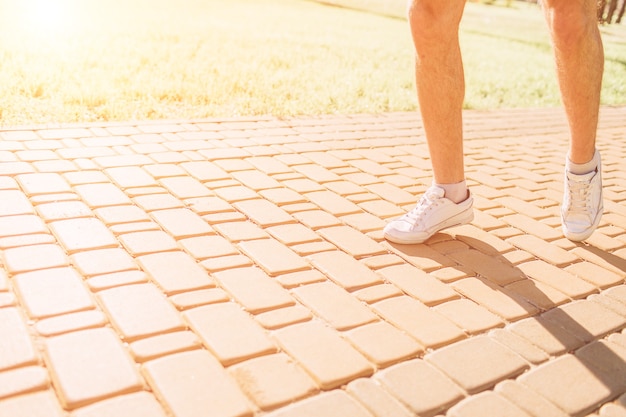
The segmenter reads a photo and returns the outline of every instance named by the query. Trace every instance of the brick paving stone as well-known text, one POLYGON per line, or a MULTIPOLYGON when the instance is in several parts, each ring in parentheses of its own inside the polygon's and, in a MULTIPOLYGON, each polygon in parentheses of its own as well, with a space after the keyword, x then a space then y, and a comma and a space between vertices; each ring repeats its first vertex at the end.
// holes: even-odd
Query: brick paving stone
POLYGON ((509 326, 508 330, 532 343, 551 356, 556 356, 576 349, 584 344, 583 340, 562 328, 558 323, 546 319, 542 316, 538 316, 525 319, 509 326))
POLYGON ((501 383, 496 386, 495 392, 507 399, 525 411, 531 416, 554 417, 566 417, 569 415, 540 395, 538 395, 530 389, 517 381, 508 380, 501 383))
POLYGON ((329 328, 317 321, 311 321, 285 327, 274 332, 273 336, 287 353, 298 361, 314 378, 321 389, 328 390, 338 387, 356 378, 370 376, 374 371, 373 367, 360 353, 341 337, 339 333, 329 328), (316 343, 311 343, 312 339, 316 343))
POLYGON ((207 222, 202 219, 199 215, 188 209, 184 208, 173 209, 153 211, 150 214, 155 221, 160 224, 162 228, 174 238, 178 239, 202 235, 208 235, 214 232, 207 222))
POLYGON ((295 272, 301 270, 311 269, 309 263, 286 246, 274 239, 260 239, 262 240, 243 241, 238 244, 239 249, 246 255, 252 259, 269 275, 274 276, 281 274, 295 272))
POLYGON ((360 300, 369 304, 371 304, 385 299, 402 295, 404 293, 399 288, 391 284, 380 284, 376 285, 352 292, 352 294, 360 300))
POLYGON ((320 236, 303 225, 298 223, 294 224, 286 224, 267 228, 266 231, 284 245, 292 245, 317 241, 321 240, 320 236))
POLYGON ((533 417, 527 413, 504 397, 496 393, 489 391, 465 399, 453 407, 448 411, 447 416, 452 417, 480 417, 486 414, 511 417, 533 417))
POLYGON ((410 297, 402 296, 383 300, 372 305, 372 308, 387 321, 405 331, 427 348, 435 348, 464 339, 466 335, 463 331, 451 321, 441 314, 410 297))
POLYGON ((93 218, 80 218, 76 219, 61 220, 50 223, 50 229, 64 248, 70 253, 83 250, 108 248, 111 247, 117 247, 119 243, 114 236, 100 220, 93 218))
POLYGON ((0 415, 9 417, 62 417, 66 416, 53 392, 49 390, 42 391, 9 398, 0 401, 0 415))
POLYGON ((217 303, 186 310, 183 314, 195 333, 199 335, 205 345, 220 361, 225 367, 251 358, 276 352, 277 347, 262 327, 247 313, 234 303, 217 303))
POLYGON ((139 207, 132 205, 124 205, 120 206, 115 206, 100 208, 93 211, 105 224, 109 226, 126 223, 146 221, 150 221, 150 218, 146 212, 139 207))
POLYGON ((587 365, 579 358, 571 354, 567 354, 536 368, 521 376, 518 381, 538 393, 563 410, 569 415, 585 415, 597 408, 599 404, 612 398, 619 394, 619 384, 611 381, 599 378, 597 371, 587 365), (563 381, 578 381, 574 384, 563 384, 563 381))
POLYGON ((70 415, 73 417, 103 417, 124 415, 124 414, 137 416, 150 417, 166 417, 166 414, 162 407, 152 394, 147 392, 139 392, 111 398, 76 410, 70 415))
POLYGON ((29 195, 58 193, 71 192, 72 190, 68 183, 60 174, 54 173, 34 173, 30 174, 22 174, 15 177, 24 192, 29 195))
POLYGON ((256 239, 264 239, 270 236, 260 227, 249 221, 232 221, 213 225, 213 228, 220 234, 232 242, 248 241, 256 239))
POLYGON ((39 356, 31 338, 26 323, 19 310, 12 307, 0 308, 0 371, 4 371, 10 369, 21 366, 32 365, 37 364, 39 356))
POLYGON ((406 261, 420 269, 428 272, 440 269, 440 268, 455 265, 455 262, 448 257, 426 245, 402 245, 389 242, 385 242, 381 244, 386 247, 395 254, 402 258, 406 261))
POLYGON ((507 241, 519 248, 528 252, 547 262, 560 268, 578 261, 580 258, 572 253, 557 247, 535 236, 529 235, 523 235, 510 238, 507 241))
POLYGON ((509 243, 488 232, 479 229, 472 225, 464 225, 445 230, 445 233, 488 255, 493 254, 502 254, 510 251, 515 248, 509 243))
POLYGON ((95 306, 89 292, 83 283, 82 277, 73 269, 69 267, 64 267, 23 273, 14 276, 13 281, 21 302, 31 318, 42 318, 67 313, 91 309, 95 306), (54 297, 49 296, 54 293, 54 297))
POLYGON ((229 241, 220 236, 212 235, 214 236, 198 236, 179 240, 178 243, 192 256, 197 259, 205 259, 238 254, 236 247, 232 245, 229 241))
POLYGON ((242 268, 252 266, 255 264, 248 257, 241 255, 233 255, 231 256, 222 256, 222 257, 206 259, 199 264, 207 270, 212 273, 231 269, 236 268, 242 268))
POLYGON ((286 290, 259 268, 253 267, 247 268, 238 268, 214 273, 213 276, 222 288, 227 291, 248 311, 254 314, 270 310, 294 305, 295 301, 286 290))
POLYGON ((160 230, 150 230, 148 231, 141 231, 123 234, 119 238, 120 241, 129 253, 134 256, 139 256, 159 252, 175 250, 179 248, 174 238, 173 238, 168 234, 160 230))
POLYGON ((92 217, 93 213, 87 205, 80 201, 67 201, 63 202, 57 202, 38 204, 36 208, 37 212, 41 218, 47 222, 81 217, 92 217))
POLYGON ((315 269, 301 271, 285 274, 280 275, 274 278, 278 282, 284 287, 288 289, 312 283, 325 281, 327 278, 319 271, 315 269))
POLYGON ((233 211, 224 212, 208 214, 203 216, 203 217, 210 225, 214 225, 231 222, 242 222, 247 220, 246 216, 239 212, 233 210, 233 211))
POLYGON ((265 329, 274 330, 294 324, 311 320, 313 316, 308 309, 299 304, 295 304, 295 305, 268 311, 255 315, 255 320, 261 324, 265 329))
POLYGON ((60 400, 65 408, 72 409, 114 395, 128 393, 141 389, 143 382, 136 370, 133 362, 117 336, 110 328, 84 330, 46 339, 45 350, 46 363, 51 372, 53 383, 58 392, 60 400), (75 368, 76 362, 81 364, 80 371, 75 368))
POLYGON ((585 297, 597 291, 595 287, 589 283, 555 266, 546 263, 542 261, 534 261, 518 265, 518 268, 524 272, 529 277, 535 280, 542 282, 555 288, 561 292, 574 299, 585 297))
POLYGON ((382 254, 388 252, 384 247, 362 233, 348 226, 334 226, 336 227, 324 228, 316 230, 321 236, 343 250, 350 255, 356 258, 360 258, 382 254))
POLYGON ((131 167, 121 167, 105 169, 104 173, 112 179, 116 185, 123 189, 135 187, 141 187, 154 186, 158 184, 153 177, 140 167, 133 166, 131 167))
POLYGON ((227 373, 217 360, 203 349, 171 355, 148 362, 143 365, 143 372, 160 402, 164 404, 171 414, 180 417, 198 417, 207 415, 209 409, 212 416, 221 417, 249 417, 253 415, 245 396, 233 380, 227 373))
POLYGON ((424 352, 424 348, 416 340, 410 337, 400 330, 386 322, 382 321, 372 323, 357 327, 344 333, 345 337, 365 356, 380 369, 401 361, 416 357, 424 352))
POLYGON ((360 207, 341 196, 330 191, 317 191, 304 194, 310 201, 329 213, 335 216, 342 216, 361 212, 362 211, 360 207))
POLYGON ((559 307, 551 310, 542 315, 545 319, 552 322, 568 331, 580 339, 588 342, 620 329, 626 325, 626 317, 620 315, 604 307, 600 304, 585 300, 579 300, 559 307))
POLYGON ((293 217, 305 225, 313 230, 317 230, 321 228, 328 227, 338 226, 342 224, 341 221, 331 214, 325 211, 321 210, 310 210, 294 213, 293 217))
POLYGON ((398 217, 404 214, 406 212, 399 208, 395 205, 386 201, 380 200, 374 200, 372 201, 364 201, 357 204, 362 210, 382 219, 388 219, 398 217))
POLYGON ((0 372, 0 400, 11 396, 20 395, 39 390, 47 389, 50 386, 47 369, 39 366, 27 366, 3 372, 0 372))
POLYGON ((382 283, 382 279, 374 272, 350 256, 341 251, 330 251, 310 255, 308 258, 315 267, 333 281, 348 291, 351 291, 382 283))
POLYGON ((159 183, 163 186, 175 197, 180 199, 195 198, 211 196, 212 192, 206 186, 196 179, 187 177, 168 177, 159 179, 159 183))
POLYGON ((477 336, 442 348, 426 355, 425 360, 441 370, 471 395, 494 386, 503 379, 513 378, 531 367, 523 358, 493 339, 486 336, 477 336))
POLYGON ((215 286, 214 281, 210 278, 208 274, 195 260, 186 253, 179 251, 155 253, 138 257, 137 261, 144 270, 159 287, 168 295, 191 290, 210 288, 215 286))
POLYGON ((262 227, 269 227, 284 224, 295 223, 295 219, 289 214, 281 208, 266 200, 248 200, 234 203, 234 207, 243 213, 254 222, 262 227))
POLYGON ((395 254, 385 253, 387 254, 378 255, 364 258, 360 260, 363 264, 369 267, 370 269, 377 270, 388 267, 403 264, 403 260, 395 254))
POLYGON ((161 230, 160 226, 157 223, 150 221, 146 222, 141 222, 127 223, 109 226, 110 231, 114 233, 117 236, 138 232, 157 231, 161 230))
POLYGON ((184 324, 174 307, 170 304, 161 292, 151 283, 130 285, 100 291, 97 295, 101 305, 108 314, 114 327, 125 341, 130 341, 135 339, 183 329, 184 324))
POLYGON ((86 204, 93 208, 130 204, 132 202, 127 195, 114 185, 110 183, 101 183, 96 184, 90 184, 78 185, 73 188, 86 204))
POLYGON ((460 264, 472 270, 481 276, 499 285, 505 285, 525 279, 525 275, 518 269, 512 265, 497 258, 485 254, 473 249, 468 250, 458 251, 447 255, 460 264))
POLYGON ((169 194, 151 194, 153 195, 138 196, 133 198, 132 201, 139 207, 144 210, 149 212, 151 211, 169 209, 180 208, 184 207, 183 202, 179 199, 169 194))
POLYGON ((423 360, 417 359, 398 364, 377 373, 374 378, 378 382, 389 392, 411 410, 415 415, 424 416, 432 416, 439 412, 443 411, 463 399, 465 395, 462 389, 440 371, 423 360))
POLYGON ((372 417, 371 413, 354 398, 342 390, 333 390, 293 404, 268 414, 267 417, 311 417, 337 415, 348 417, 372 417))
POLYGON ((334 328, 338 330, 345 330, 376 321, 377 317, 372 311, 359 301, 354 298, 344 289, 331 282, 327 281, 328 282, 316 283, 295 288, 291 291, 300 301, 311 309, 316 314, 325 320, 334 328))
POLYGON ((458 292, 502 318, 508 321, 513 321, 530 316, 538 312, 537 308, 524 299, 519 295, 511 291, 480 278, 470 277, 453 282, 452 287, 458 292))
POLYGON ((240 202, 247 200, 259 200, 259 194, 252 190, 246 187, 239 185, 230 185, 226 186, 218 187, 213 183, 209 183, 209 187, 213 190, 216 195, 222 199, 230 203, 240 202))
POLYGON ((317 392, 318 388, 313 380, 301 367, 285 354, 277 352, 277 354, 254 358, 239 364, 231 366, 228 371, 242 389, 254 402, 261 410, 271 410, 312 395, 317 392))
POLYGON ((109 274, 100 275, 87 279, 86 282, 90 289, 95 292, 114 287, 125 285, 147 282, 148 277, 144 271, 124 271, 109 274))
POLYGON ((82 252, 78 252, 70 256, 72 263, 80 273, 84 276, 90 277, 91 276, 138 269, 138 267, 134 260, 127 252, 120 248, 109 248, 82 252))
POLYGON ((342 216, 340 219, 341 221, 355 229, 363 233, 365 233, 381 229, 383 229, 385 225, 385 222, 379 218, 369 213, 357 213, 352 215, 342 216))
POLYGON ((133 342, 129 344, 130 352, 135 360, 141 363, 171 354, 197 349, 201 347, 201 343, 197 336, 192 332, 186 331, 178 331, 164 334, 160 334, 133 342))
POLYGON ((470 334, 478 334, 493 328, 504 326, 505 323, 497 316, 470 300, 466 299, 459 299, 446 302, 435 307, 435 310, 449 319, 466 332, 470 334))
POLYGON ((612 272, 592 263, 584 261, 585 262, 580 262, 565 268, 566 271, 584 280, 601 289, 611 287, 621 283, 624 281, 624 277, 619 274, 612 272))
POLYGON ((605 383, 605 385, 615 387, 620 394, 626 392, 626 348, 618 344, 605 340, 598 340, 578 350, 575 355, 595 373, 597 379, 605 383))
POLYGON ((541 282, 530 279, 526 279, 506 286, 506 288, 518 294, 538 308, 545 311, 570 301, 569 297, 561 292, 541 282))
POLYGON ((529 341, 507 329, 494 329, 487 334, 499 343, 507 347, 511 350, 515 352, 531 364, 538 364, 546 361, 550 358, 547 353, 540 349, 529 341))
POLYGON ((347 385, 346 391, 359 401, 377 417, 409 417, 413 415, 406 407, 371 379, 362 378, 354 381, 347 385))
POLYGON ((205 197, 186 199, 185 201, 188 207, 195 212, 201 215, 211 214, 223 212, 234 211, 231 205, 218 197, 210 196, 209 197, 205 197))
POLYGON ((230 296, 223 290, 219 288, 209 288, 200 290, 183 292, 183 293, 172 295, 169 299, 178 310, 183 310, 209 304, 228 301, 230 296))
POLYGON ((384 278, 386 282, 393 284, 407 294, 419 300, 427 305, 434 305, 457 298, 459 298, 459 294, 434 277, 415 267, 407 264, 402 264, 380 269, 376 272, 384 278))
POLYGON ((33 207, 25 194, 17 190, 0 190, 0 216, 6 216, 28 214, 33 214, 34 211, 33 207))
POLYGON ((100 310, 90 310, 73 313, 65 314, 40 320, 38 320, 34 327, 38 334, 44 336, 54 336, 74 331, 100 327, 104 327, 108 322, 107 318, 100 310))
POLYGON ((40 245, 35 245, 6 249, 3 254, 4 265, 8 272, 14 274, 48 268, 62 267, 69 265, 69 260, 64 251, 58 245, 50 244, 44 244, 40 245))

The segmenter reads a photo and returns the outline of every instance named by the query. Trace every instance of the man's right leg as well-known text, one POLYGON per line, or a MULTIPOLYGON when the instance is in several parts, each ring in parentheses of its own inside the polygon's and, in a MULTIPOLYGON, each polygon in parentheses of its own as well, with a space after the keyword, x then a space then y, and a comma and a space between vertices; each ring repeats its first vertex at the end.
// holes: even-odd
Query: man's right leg
POLYGON ((434 183, 418 203, 416 207, 404 216, 387 224, 384 231, 385 238, 396 243, 421 243, 441 229, 470 222, 473 218, 472 203, 464 180, 462 107, 465 91, 464 74, 458 35, 459 24, 464 10, 465 0, 410 0, 408 14, 411 31, 416 53, 415 73, 418 99, 433 169, 434 183))

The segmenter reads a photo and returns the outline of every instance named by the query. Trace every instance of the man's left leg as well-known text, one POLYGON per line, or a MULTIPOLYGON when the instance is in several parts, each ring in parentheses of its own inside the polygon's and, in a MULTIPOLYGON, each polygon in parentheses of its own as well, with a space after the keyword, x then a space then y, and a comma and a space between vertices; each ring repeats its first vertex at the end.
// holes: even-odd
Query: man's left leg
POLYGON ((566 161, 565 188, 562 210, 563 231, 566 237, 574 241, 581 241, 589 237, 598 226, 603 211, 600 156, 595 147, 604 61, 603 47, 597 22, 596 0, 544 0, 544 10, 552 38, 560 91, 570 129, 570 144, 566 161))

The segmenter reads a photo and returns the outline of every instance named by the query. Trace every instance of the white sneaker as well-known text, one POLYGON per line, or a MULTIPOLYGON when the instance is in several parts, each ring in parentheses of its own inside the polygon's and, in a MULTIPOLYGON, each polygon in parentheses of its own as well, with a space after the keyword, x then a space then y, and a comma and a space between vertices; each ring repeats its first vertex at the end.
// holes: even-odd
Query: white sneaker
POLYGON ((599 161, 597 169, 589 174, 577 175, 566 170, 565 174, 563 203, 561 209, 562 227, 565 237, 573 241, 582 241, 588 238, 592 234, 599 224, 603 211, 602 187, 601 172, 601 166, 599 161))
POLYGON ((464 201, 457 204, 444 197, 444 189, 433 185, 425 193, 414 208, 403 216, 388 223, 384 229, 384 237, 391 242, 402 244, 416 244, 424 242, 437 232, 446 228, 471 222, 474 217, 472 208, 473 202, 471 195, 464 201))

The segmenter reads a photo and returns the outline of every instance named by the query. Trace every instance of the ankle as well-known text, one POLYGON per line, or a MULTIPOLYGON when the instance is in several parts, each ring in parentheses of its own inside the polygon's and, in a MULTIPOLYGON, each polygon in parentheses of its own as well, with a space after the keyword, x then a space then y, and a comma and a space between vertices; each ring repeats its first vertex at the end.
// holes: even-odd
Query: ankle
POLYGON ((571 161, 569 153, 566 159, 566 170, 571 173, 579 175, 587 174, 596 170, 599 165, 599 153, 596 149, 593 156, 590 161, 583 163, 575 163, 571 161))
POLYGON ((462 181, 457 183, 449 184, 440 184, 434 183, 434 185, 443 189, 445 193, 444 196, 448 199, 457 204, 462 202, 466 200, 469 196, 469 195, 465 179, 462 181))

